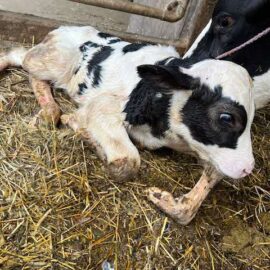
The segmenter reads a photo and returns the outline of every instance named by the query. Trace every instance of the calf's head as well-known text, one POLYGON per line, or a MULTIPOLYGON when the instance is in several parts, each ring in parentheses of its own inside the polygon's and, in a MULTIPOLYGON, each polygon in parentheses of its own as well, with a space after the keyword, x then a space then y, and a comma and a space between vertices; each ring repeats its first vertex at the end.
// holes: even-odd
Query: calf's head
POLYGON ((171 95, 170 106, 168 113, 169 123, 169 129, 166 136, 176 136, 186 141, 190 148, 198 154, 200 158, 213 164, 217 170, 225 175, 235 179, 243 177, 251 173, 254 166, 254 158, 252 152, 252 148, 250 130, 254 115, 254 104, 252 92, 252 82, 246 70, 240 66, 230 62, 214 60, 206 60, 195 64, 188 68, 183 68, 179 66, 144 65, 137 68, 140 76, 157 87, 158 91, 166 95, 171 95))

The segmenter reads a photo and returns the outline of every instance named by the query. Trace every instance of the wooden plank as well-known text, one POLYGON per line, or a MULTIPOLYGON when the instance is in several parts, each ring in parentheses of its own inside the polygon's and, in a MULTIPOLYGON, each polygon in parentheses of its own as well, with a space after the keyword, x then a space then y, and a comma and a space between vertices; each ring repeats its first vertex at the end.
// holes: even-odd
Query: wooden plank
MULTIPOLYGON (((43 40, 47 33, 58 27, 62 25, 74 25, 74 24, 64 21, 44 18, 27 14, 15 13, 14 12, 2 11, 0 9, 0 40, 4 40, 13 42, 30 43, 37 43, 43 40)), ((98 30, 104 31, 128 41, 134 42, 139 40, 147 42, 157 42, 162 43, 162 40, 153 40, 142 37, 132 34, 121 32, 103 29, 98 30)))
MULTIPOLYGON (((62 25, 75 25, 69 22, 58 20, 42 18, 37 16, 23 14, 11 12, 3 11, 0 10, 0 39, 14 42, 37 43, 43 40, 47 33, 56 28, 62 25)), ((177 47, 182 54, 189 46, 199 30, 204 26, 208 19, 207 13, 203 7, 208 0, 201 0, 197 2, 197 0, 191 0, 190 6, 191 4, 195 7, 188 7, 194 12, 189 12, 182 21, 183 26, 180 30, 176 29, 179 36, 175 39, 166 39, 166 36, 161 38, 151 38, 151 36, 143 36, 139 34, 120 32, 104 29, 98 29, 120 37, 125 40, 133 42, 137 40, 163 44, 169 44, 177 47)), ((147 28, 147 25, 142 25, 142 28, 147 28)), ((159 20, 151 19, 155 21, 159 20)), ((162 1, 164 0, 157 0, 162 1)))
POLYGON ((195 0, 191 0, 190 3, 188 10, 185 17, 184 18, 184 22, 182 30, 180 34, 180 36, 183 41, 187 46, 186 50, 190 47, 198 35, 206 25, 207 24, 212 13, 212 9, 209 6, 208 0, 201 0, 199 1, 195 0))
MULTIPOLYGON (((150 18, 140 16, 136 15, 131 15, 129 21, 129 25, 127 31, 130 32, 148 36, 150 36, 167 39, 175 39, 179 38, 181 30, 183 26, 183 19, 175 23, 166 22, 150 18)), ((171 0, 135 0, 134 3, 142 4, 147 6, 151 6, 162 9, 166 9, 167 5, 173 1, 171 0)))
MULTIPOLYGON (((173 40, 179 40, 179 41, 185 49, 190 46, 197 35, 203 28, 206 25, 212 11, 213 10, 208 8, 209 0, 190 0, 186 13, 183 19, 175 23, 171 23, 165 22, 150 18, 146 18, 141 16, 131 15, 128 28, 128 32, 140 34, 173 40)), ((173 0, 133 0, 137 3, 154 6, 160 8, 164 8, 173 0)))
POLYGON ((129 14, 124 13, 106 9, 76 3, 66 0, 0 0, 0 6, 1 10, 26 14, 34 15, 39 17, 62 21, 69 22, 73 24, 78 24, 91 25, 95 27, 99 27, 102 29, 108 29, 120 31, 126 31, 126 27, 128 22, 129 14))
MULTIPOLYGON (((43 18, 31 15, 4 11, 0 11, 0 40, 4 40, 13 42, 28 43, 37 43, 43 40, 47 33, 56 28, 62 25, 71 25, 71 23, 63 21, 43 18)), ((176 41, 176 44, 172 41, 167 42, 167 40, 158 39, 154 39, 150 37, 143 36, 121 32, 104 29, 98 29, 107 32, 113 35, 118 36, 123 39, 132 42, 141 41, 145 42, 165 44, 170 44, 179 47, 178 41, 176 41)))
POLYGON ((4 11, 0 11, 0 39, 10 41, 30 43, 34 42, 37 43, 43 40, 43 39, 47 33, 63 24, 66 25, 69 23, 56 20, 42 18, 35 16, 31 15, 27 15, 16 13, 4 11))

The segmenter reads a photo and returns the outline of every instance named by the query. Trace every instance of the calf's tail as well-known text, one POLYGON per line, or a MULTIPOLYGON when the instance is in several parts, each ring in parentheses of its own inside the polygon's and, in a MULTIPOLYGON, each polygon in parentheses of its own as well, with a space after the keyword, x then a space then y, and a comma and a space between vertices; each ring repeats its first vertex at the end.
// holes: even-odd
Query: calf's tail
POLYGON ((18 47, 20 48, 15 48, 5 53, 0 54, 0 71, 2 71, 5 69, 9 67, 21 67, 24 59, 28 51, 28 50, 22 47, 18 47))

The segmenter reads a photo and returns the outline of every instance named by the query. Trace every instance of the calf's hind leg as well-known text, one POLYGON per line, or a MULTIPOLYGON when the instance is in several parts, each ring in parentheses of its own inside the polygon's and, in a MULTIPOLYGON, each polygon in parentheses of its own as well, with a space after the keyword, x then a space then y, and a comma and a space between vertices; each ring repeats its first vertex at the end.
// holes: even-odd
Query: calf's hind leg
POLYGON ((58 105, 55 101, 53 96, 52 95, 51 88, 48 82, 36 79, 34 77, 30 77, 30 82, 34 93, 41 108, 40 112, 38 114, 34 119, 31 124, 35 125, 36 120, 41 117, 43 121, 56 125, 60 119, 60 115, 61 113, 60 109, 58 105))
POLYGON ((52 122, 56 125, 60 117, 60 111, 59 107, 55 101, 51 92, 50 85, 46 82, 53 82, 56 87, 67 89, 69 83, 77 66, 77 62, 80 58, 74 47, 74 53, 72 47, 68 49, 62 44, 65 44, 65 39, 61 44, 61 36, 51 33, 44 39, 44 41, 31 49, 26 53, 21 65, 30 75, 30 79, 32 87, 39 104, 41 107, 41 111, 38 116, 47 122, 52 122))
MULTIPOLYGON (((12 49, 8 52, 0 54, 0 71, 1 71, 10 66, 18 67, 22 67, 28 71, 30 75, 30 82, 32 86, 33 90, 38 102, 42 109, 36 118, 40 117, 47 122, 52 122, 56 125, 59 120, 60 116, 60 110, 53 97, 51 91, 49 84, 45 81, 39 80, 35 77, 33 77, 33 72, 37 73, 36 76, 44 76, 44 73, 48 73, 46 69, 47 65, 43 65, 42 61, 44 57, 41 53, 35 53, 36 51, 46 53, 46 46, 42 45, 37 45, 37 46, 28 51, 24 48, 16 48, 12 49), (41 47, 43 50, 38 49, 41 47)), ((34 122, 32 120, 32 125, 34 122)), ((48 76, 48 80, 50 79, 48 76)))

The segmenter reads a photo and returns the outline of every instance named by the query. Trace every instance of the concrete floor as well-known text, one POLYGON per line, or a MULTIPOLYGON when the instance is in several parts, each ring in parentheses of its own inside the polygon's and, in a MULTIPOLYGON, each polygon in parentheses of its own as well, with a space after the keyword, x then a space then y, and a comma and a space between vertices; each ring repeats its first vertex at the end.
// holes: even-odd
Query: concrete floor
MULTIPOLYGON (((129 15, 125 13, 90 6, 68 1, 69 0, 0 0, 0 10, 3 10, 28 14, 54 19, 58 19, 76 24, 76 23, 94 26, 103 30, 109 29, 113 30, 122 31, 126 31, 129 19, 129 15)), ((129 0, 122 0, 127 1, 129 0)))

